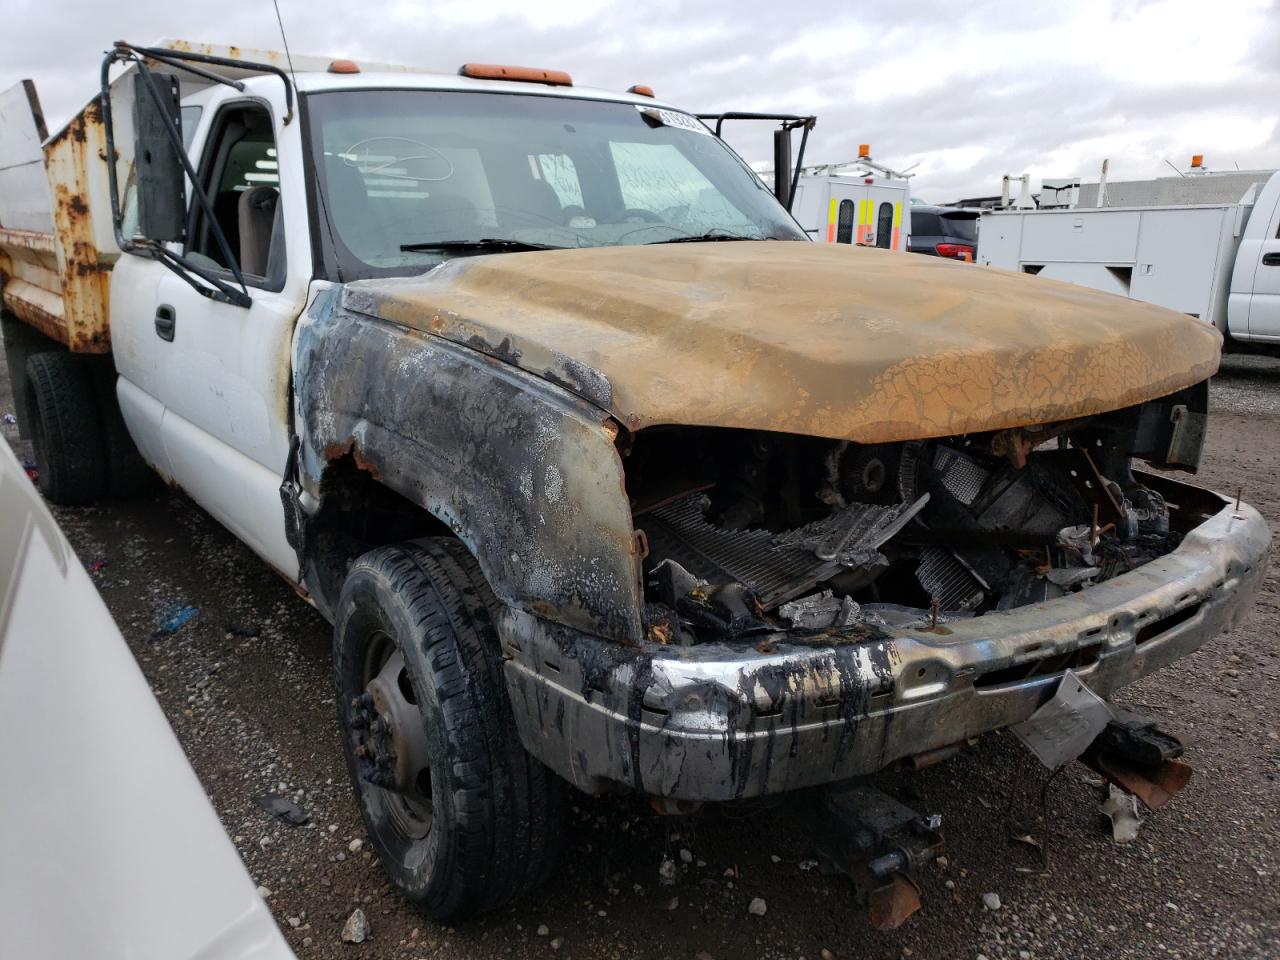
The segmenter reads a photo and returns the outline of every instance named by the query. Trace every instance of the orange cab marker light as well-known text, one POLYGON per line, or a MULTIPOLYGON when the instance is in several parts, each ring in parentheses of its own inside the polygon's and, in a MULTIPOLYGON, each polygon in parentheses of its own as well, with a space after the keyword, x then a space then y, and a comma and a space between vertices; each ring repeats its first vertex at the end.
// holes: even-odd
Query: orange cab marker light
POLYGON ((355 74, 360 72, 360 68, 354 61, 347 59, 334 59, 328 66, 327 71, 336 74, 355 74))
POLYGON ((655 95, 653 89, 647 85, 637 84, 628 88, 626 92, 637 95, 643 96, 654 99, 655 95))
POLYGON ((870 144, 859 144, 858 158, 865 159, 870 157, 870 144))
POLYGON ((573 80, 567 72, 537 68, 489 64, 477 64, 467 63, 458 70, 460 75, 472 78, 531 82, 563 86, 573 86, 573 80))

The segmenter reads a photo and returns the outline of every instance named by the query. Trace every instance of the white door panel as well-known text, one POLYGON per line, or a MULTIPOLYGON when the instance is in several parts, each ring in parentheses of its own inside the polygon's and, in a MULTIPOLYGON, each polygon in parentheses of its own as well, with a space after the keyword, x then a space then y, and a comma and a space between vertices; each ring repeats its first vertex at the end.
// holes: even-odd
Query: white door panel
POLYGON ((128 430, 143 459, 167 480, 172 480, 174 475, 166 450, 162 424, 164 409, 162 402, 122 376, 117 381, 117 398, 128 430))
POLYGON ((120 376, 151 397, 159 399, 162 393, 159 374, 161 370, 160 346, 165 344, 155 333, 155 314, 159 301, 157 291, 161 281, 173 276, 165 266, 158 262, 138 256, 121 254, 112 270, 110 286, 110 306, 112 350, 117 371, 120 376))
MULTIPOLYGON (((289 355, 294 319, 303 307, 303 298, 251 288, 252 306, 247 308, 215 301, 196 293, 179 277, 171 275, 159 283, 158 302, 172 306, 175 316, 173 343, 159 340, 158 374, 166 407, 282 477, 289 446, 288 425, 289 355)), ((185 487, 185 478, 179 474, 176 479, 185 487)))
POLYGON ((298 556, 285 537, 284 515, 279 493, 283 473, 263 465, 177 414, 172 408, 165 408, 163 429, 166 451, 175 479, 190 496, 241 540, 292 582, 298 581, 298 556))
MULTIPOLYGON (((1269 212, 1269 218, 1263 240, 1255 246, 1257 256, 1248 315, 1249 334, 1256 337, 1280 338, 1280 202, 1269 211, 1255 209, 1254 216, 1269 212)), ((1263 195, 1275 200, 1280 199, 1274 188, 1263 195)))

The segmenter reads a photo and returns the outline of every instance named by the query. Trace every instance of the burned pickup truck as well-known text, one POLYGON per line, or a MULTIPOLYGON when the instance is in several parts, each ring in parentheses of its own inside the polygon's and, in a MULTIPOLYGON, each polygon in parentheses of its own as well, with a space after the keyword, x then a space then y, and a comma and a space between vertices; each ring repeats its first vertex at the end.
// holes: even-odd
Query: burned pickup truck
POLYGON ((333 622, 338 715, 355 792, 375 847, 395 886, 437 918, 501 905, 533 884, 554 862, 563 782, 589 792, 632 790, 666 812, 849 781, 901 763, 931 763, 984 733, 1027 721, 1070 675, 1102 697, 1196 649, 1244 613, 1264 573, 1270 536, 1257 511, 1177 479, 1198 465, 1221 338, 1212 327, 1179 314, 1060 283, 883 251, 814 245, 759 180, 701 121, 636 89, 623 95, 582 89, 558 72, 468 65, 457 76, 296 59, 296 79, 269 56, 171 45, 113 50, 98 100, 44 146, 55 209, 46 233, 6 221, 17 205, 0 190, 8 356, 49 497, 72 503, 127 489, 138 457, 223 522, 333 622))

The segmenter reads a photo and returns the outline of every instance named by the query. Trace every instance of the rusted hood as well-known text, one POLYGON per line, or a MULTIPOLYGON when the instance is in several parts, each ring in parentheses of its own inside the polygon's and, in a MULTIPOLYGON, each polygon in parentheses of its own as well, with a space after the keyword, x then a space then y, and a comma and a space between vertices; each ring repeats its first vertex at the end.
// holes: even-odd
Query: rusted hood
POLYGON ((1221 338, 1212 326, 1169 310, 1063 283, 924 256, 799 242, 765 241, 638 246, 521 253, 456 259, 418 278, 355 282, 344 290, 345 307, 462 343, 561 383, 608 411, 633 430, 656 424, 716 425, 877 442, 985 431, 1099 413, 1153 399, 1205 379, 1217 370, 1221 338))

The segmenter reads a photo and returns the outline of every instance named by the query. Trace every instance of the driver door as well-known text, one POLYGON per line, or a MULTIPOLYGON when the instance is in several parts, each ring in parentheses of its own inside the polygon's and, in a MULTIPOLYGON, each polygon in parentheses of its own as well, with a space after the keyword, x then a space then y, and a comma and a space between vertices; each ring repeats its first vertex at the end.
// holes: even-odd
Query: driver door
MULTIPOLYGON (((290 447, 289 396, 293 326, 305 303, 310 267, 305 229, 292 246, 285 243, 286 199, 281 176, 279 107, 265 98, 237 96, 207 108, 194 142, 193 165, 213 207, 213 219, 193 199, 183 253, 187 259, 235 284, 231 263, 238 264, 251 302, 248 307, 211 299, 159 262, 130 256, 121 257, 111 283, 114 344, 120 378, 118 391, 125 416, 143 454, 211 514, 291 580, 297 579, 297 559, 284 534, 284 519, 278 492, 290 447), (221 229, 230 251, 218 242, 214 221, 221 229)), ((299 150, 296 120, 285 143, 299 150)), ((301 184, 287 184, 290 199, 303 197, 301 184)))

